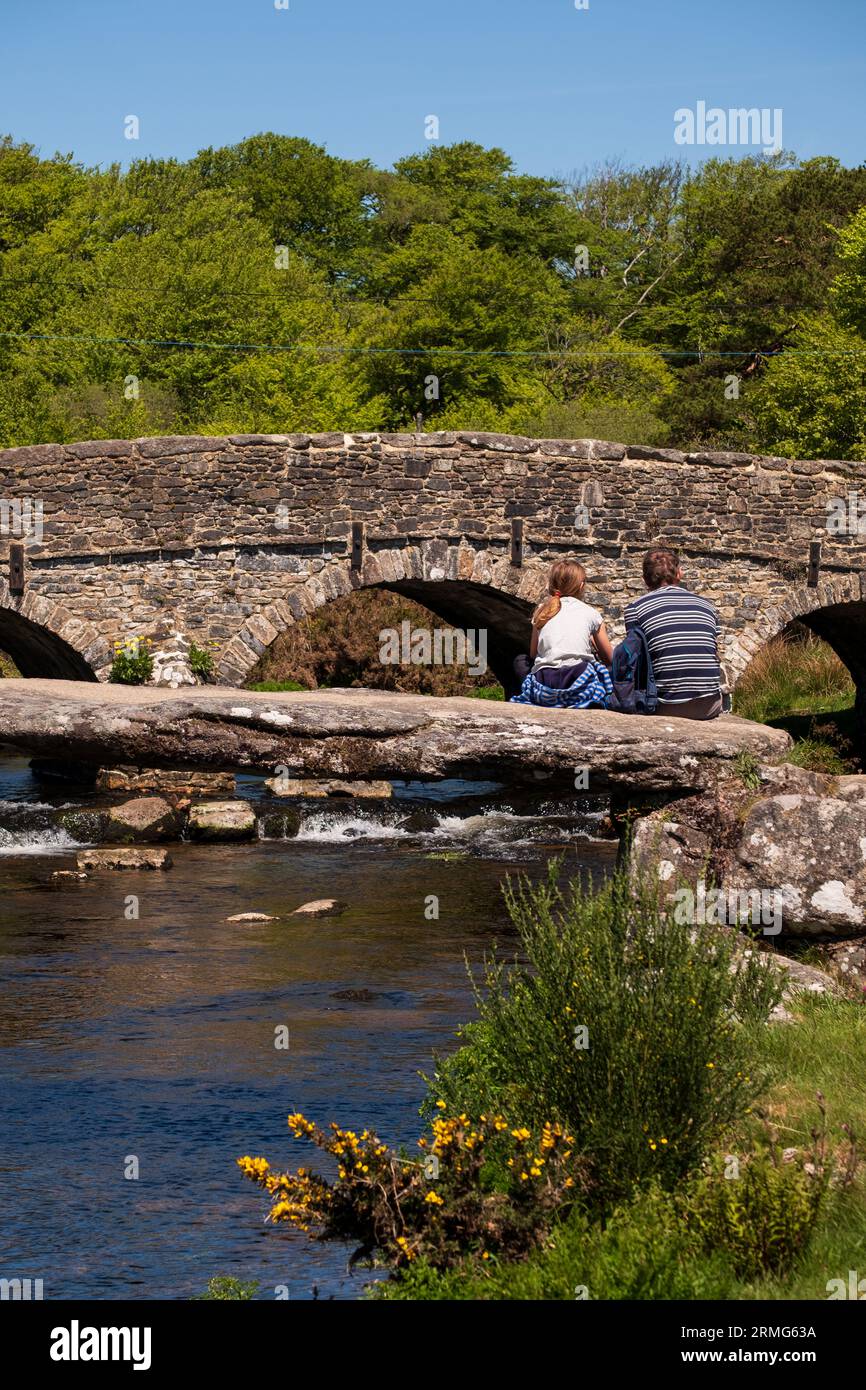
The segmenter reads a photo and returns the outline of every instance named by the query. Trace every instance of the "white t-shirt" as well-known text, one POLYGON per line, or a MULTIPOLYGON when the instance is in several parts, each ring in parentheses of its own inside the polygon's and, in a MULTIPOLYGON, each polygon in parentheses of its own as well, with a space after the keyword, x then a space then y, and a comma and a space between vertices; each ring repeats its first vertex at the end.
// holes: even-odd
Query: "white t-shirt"
POLYGON ((539 633, 536 659, 532 667, 533 673, 545 668, 573 665, 579 662, 598 659, 591 645, 590 639, 603 623, 603 615, 591 606, 576 598, 565 596, 560 599, 560 611, 542 627, 539 633))

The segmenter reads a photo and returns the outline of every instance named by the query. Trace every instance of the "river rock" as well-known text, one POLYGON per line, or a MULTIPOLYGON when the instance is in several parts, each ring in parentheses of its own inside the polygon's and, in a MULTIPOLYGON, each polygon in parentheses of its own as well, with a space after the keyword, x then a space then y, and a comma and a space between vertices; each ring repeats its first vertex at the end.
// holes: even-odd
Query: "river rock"
POLYGON ((866 802, 866 776, 860 775, 849 775, 838 778, 835 791, 836 796, 843 801, 866 802))
POLYGON ((266 913, 250 912, 232 915, 224 920, 228 923, 266 923, 277 921, 277 917, 266 913))
POLYGON ((103 832, 106 841, 124 843, 144 843, 179 838, 182 827, 183 817, 170 803, 159 797, 133 799, 108 809, 103 832))
POLYGON ((415 810, 397 823, 397 828, 411 834, 421 834, 435 830, 440 823, 440 814, 434 811, 422 810, 415 810))
POLYGON ((112 768, 100 770, 96 779, 96 791, 134 793, 144 795, 156 795, 185 798, 194 796, 231 797, 235 791, 235 776, 231 773, 183 772, 161 769, 112 768))
POLYGON ((256 815, 250 804, 245 801, 225 801, 193 804, 189 812, 188 828, 191 838, 213 842, 222 841, 239 841, 253 839, 256 833, 256 815))
POLYGON ((648 873, 659 883, 663 896, 671 902, 682 887, 717 884, 724 894, 765 893, 781 910, 782 934, 822 937, 844 937, 866 932, 866 802, 847 788, 847 800, 837 794, 837 783, 852 781, 812 774, 777 777, 775 768, 760 778, 769 795, 730 778, 708 793, 653 812, 636 823, 631 840, 630 869, 635 876, 648 873), (779 785, 798 789, 779 793, 779 785))
POLYGON ((81 843, 101 843, 104 838, 107 821, 107 811, 80 806, 60 811, 57 817, 57 823, 71 838, 81 843))
POLYGON ((57 870, 52 872, 51 877, 52 881, 61 884, 68 882, 76 882, 87 881, 89 876, 85 871, 63 870, 57 870))
POLYGON ((774 888, 781 893, 784 929, 794 934, 847 936, 866 930, 866 803, 788 793, 759 801, 747 814, 735 860, 727 879, 733 889, 774 888))
POLYGON ((339 915, 348 909, 348 904, 335 899, 322 899, 311 901, 294 910, 291 915, 318 918, 339 915))
POLYGON ((173 865, 167 850, 139 847, 117 847, 116 848, 88 849, 77 854, 77 867, 82 870, 115 870, 120 871, 137 869, 148 870, 167 870, 173 865))
POLYGON ((293 808, 285 808, 278 811, 263 811, 259 819, 259 826, 262 837, 269 840, 286 840, 294 838, 298 834, 301 823, 301 816, 299 811, 293 808))
POLYGON ((323 780, 317 779, 299 779, 275 777, 266 780, 265 786, 277 797, 337 798, 341 797, 354 798, 385 799, 393 797, 393 788, 390 782, 383 780, 373 780, 369 781, 334 779, 323 780))

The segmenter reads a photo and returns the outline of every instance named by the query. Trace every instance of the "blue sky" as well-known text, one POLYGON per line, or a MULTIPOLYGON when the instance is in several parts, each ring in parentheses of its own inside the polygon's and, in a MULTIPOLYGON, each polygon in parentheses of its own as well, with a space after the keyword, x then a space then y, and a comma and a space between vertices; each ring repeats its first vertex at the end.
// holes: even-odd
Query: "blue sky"
POLYGON ((439 116, 441 144, 465 139, 506 148, 521 171, 564 175, 612 155, 634 163, 685 155, 691 159, 742 151, 675 145, 674 112, 703 100, 710 106, 783 108, 783 145, 803 157, 830 153, 853 165, 866 158, 866 0, 589 0, 589 10, 576 11, 574 0, 289 0, 289 11, 275 9, 274 0, 0 0, 0 131, 32 143, 45 154, 69 150, 85 164, 102 165, 148 156, 186 158, 203 146, 233 143, 262 129, 308 137, 338 155, 368 159, 385 168, 402 155, 425 148, 424 117, 439 116), (140 139, 124 139, 124 117, 139 117, 140 139))

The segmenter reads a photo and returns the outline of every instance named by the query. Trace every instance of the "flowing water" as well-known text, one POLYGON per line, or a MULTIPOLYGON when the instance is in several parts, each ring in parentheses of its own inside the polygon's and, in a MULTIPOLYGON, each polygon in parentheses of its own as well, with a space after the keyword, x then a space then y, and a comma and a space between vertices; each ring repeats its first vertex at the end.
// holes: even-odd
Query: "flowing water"
MULTIPOLYGON (((422 1129, 418 1109, 434 1052, 452 1047, 455 1029, 473 1013, 464 957, 477 965, 495 940, 509 937, 500 886, 507 873, 540 874, 552 852, 563 856, 567 870, 603 874, 613 862, 614 845, 598 838, 601 813, 585 802, 522 801, 466 784, 398 786, 393 802, 304 802, 286 840, 274 815, 263 816, 259 841, 237 846, 172 845, 170 871, 99 874, 58 888, 51 871, 72 866, 88 816, 76 813, 84 798, 68 790, 49 795, 21 760, 6 759, 0 770, 0 1277, 42 1279, 45 1298, 189 1298, 218 1273, 259 1281, 261 1298, 284 1286, 291 1298, 360 1297, 370 1273, 346 1273, 347 1250, 263 1223, 267 1202, 234 1166, 240 1154, 262 1154, 280 1166, 310 1161, 314 1152, 290 1139, 285 1115, 298 1109, 317 1122, 375 1129, 389 1143, 413 1142, 422 1129), (342 898, 350 907, 341 917, 231 925, 225 918, 248 910, 278 914, 321 896, 342 898), (276 1029, 288 1028, 289 1049, 275 1047, 276 1029), (438 898, 438 921, 429 918, 431 896, 438 898)), ((260 783, 239 778, 238 794, 260 800, 260 783)))

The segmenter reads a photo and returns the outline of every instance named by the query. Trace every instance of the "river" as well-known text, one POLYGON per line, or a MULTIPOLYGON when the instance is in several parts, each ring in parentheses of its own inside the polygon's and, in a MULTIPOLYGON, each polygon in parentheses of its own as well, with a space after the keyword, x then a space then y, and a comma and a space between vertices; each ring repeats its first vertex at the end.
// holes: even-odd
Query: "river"
MULTIPOLYGON (((0 760, 0 1077, 0 1277, 42 1278, 45 1298, 122 1299, 190 1298, 218 1274, 259 1282, 261 1298, 358 1298, 372 1275, 346 1271, 347 1251, 265 1223, 266 1200, 234 1166, 239 1154, 262 1154, 281 1166, 310 1161, 313 1151, 290 1140, 285 1117, 297 1109, 319 1122, 374 1129, 389 1143, 412 1142, 421 1131, 418 1109, 434 1052, 452 1047, 456 1027, 473 1013, 464 957, 477 966, 495 941, 509 938, 500 885, 509 872, 542 873, 552 852, 563 855, 567 872, 605 873, 614 861, 615 845, 598 837, 600 813, 586 802, 515 801, 491 788, 398 786, 393 802, 303 802, 298 835, 233 846, 171 845, 173 868, 164 873, 113 873, 57 888, 50 873, 73 866, 77 841, 56 825, 58 807, 83 804, 75 794, 47 794, 22 759, 0 760), (342 917, 232 925, 225 918, 248 910, 278 914, 325 895, 350 904, 342 917), (288 1028, 289 1048, 275 1047, 275 1029, 288 1028), (432 894, 438 898, 438 921, 426 917, 432 894), (373 998, 336 998, 346 990, 368 992, 373 998)), ((258 802, 263 792, 255 778, 239 779, 238 792, 258 802)))

